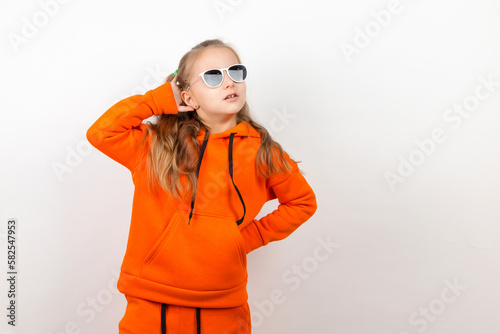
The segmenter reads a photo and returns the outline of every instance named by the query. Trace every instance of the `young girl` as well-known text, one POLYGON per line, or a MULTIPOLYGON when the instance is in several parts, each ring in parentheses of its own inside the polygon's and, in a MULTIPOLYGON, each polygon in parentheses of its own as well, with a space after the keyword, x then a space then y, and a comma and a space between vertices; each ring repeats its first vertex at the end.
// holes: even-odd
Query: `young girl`
POLYGON ((129 237, 117 287, 127 298, 127 308, 119 326, 119 334, 194 333, 214 334, 233 333, 245 334, 251 332, 251 318, 246 287, 247 282, 246 255, 251 251, 272 241, 284 239, 312 216, 316 210, 315 194, 301 173, 296 162, 270 136, 266 129, 251 119, 246 99, 246 84, 247 70, 232 47, 215 38, 198 44, 183 56, 175 73, 168 76, 167 82, 144 94, 131 96, 113 105, 87 130, 87 138, 93 146, 130 170, 135 187, 129 237), (277 198, 280 203, 276 210, 259 220, 255 219, 265 202, 277 198), (154 115, 158 117, 154 123, 142 121, 154 115))

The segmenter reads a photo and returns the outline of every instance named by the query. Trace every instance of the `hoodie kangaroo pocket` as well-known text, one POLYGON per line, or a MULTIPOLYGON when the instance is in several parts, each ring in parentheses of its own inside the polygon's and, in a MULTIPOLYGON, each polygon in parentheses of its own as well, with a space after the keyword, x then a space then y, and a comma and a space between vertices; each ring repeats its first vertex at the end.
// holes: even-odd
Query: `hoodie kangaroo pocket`
POLYGON ((188 225, 188 213, 177 211, 160 238, 153 247, 145 259, 142 271, 141 277, 163 284, 179 288, 202 291, 211 290, 221 290, 233 288, 245 282, 247 278, 245 245, 235 220, 230 218, 204 214, 194 214, 191 219, 190 225, 188 225))

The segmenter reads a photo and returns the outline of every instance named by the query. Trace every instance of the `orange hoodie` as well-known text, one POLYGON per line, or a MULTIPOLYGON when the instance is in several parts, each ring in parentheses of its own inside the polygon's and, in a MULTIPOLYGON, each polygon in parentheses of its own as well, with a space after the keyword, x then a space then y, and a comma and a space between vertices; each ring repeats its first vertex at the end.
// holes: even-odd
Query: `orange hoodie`
MULTIPOLYGON (((130 170, 135 187, 128 242, 118 282, 118 290, 126 295, 169 304, 204 308, 237 307, 247 302, 247 253, 272 241, 283 239, 289 235, 313 215, 317 207, 315 195, 296 165, 284 151, 286 158, 294 169, 288 173, 275 175, 267 179, 262 176, 255 165, 256 154, 261 142, 259 132, 246 122, 241 122, 231 129, 218 134, 211 134, 201 130, 197 137, 201 147, 198 165, 198 185, 195 200, 178 200, 159 187, 156 197, 148 188, 145 155, 151 144, 150 136, 146 137, 144 145, 140 145, 146 131, 146 125, 142 121, 154 115, 174 114, 178 112, 171 85, 167 82, 143 95, 135 95, 118 102, 105 112, 87 131, 87 139, 97 149, 130 170), (265 202, 276 198, 280 201, 278 208, 259 220, 255 219, 265 202)), ((185 186, 187 178, 183 174, 181 180, 185 186)))

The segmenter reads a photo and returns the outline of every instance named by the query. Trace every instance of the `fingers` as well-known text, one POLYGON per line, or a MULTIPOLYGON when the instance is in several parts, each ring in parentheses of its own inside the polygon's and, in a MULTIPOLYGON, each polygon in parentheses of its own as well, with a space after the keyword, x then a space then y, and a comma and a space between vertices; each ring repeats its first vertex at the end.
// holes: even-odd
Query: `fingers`
POLYGON ((177 80, 178 74, 177 74, 172 78, 172 82, 176 85, 178 86, 178 84, 177 80))
MULTIPOLYGON (((189 106, 184 106, 178 105, 178 111, 181 112, 187 112, 196 110, 193 107, 189 106)), ((176 74, 172 79, 171 83, 176 85, 178 91, 176 93, 174 90, 174 94, 177 93, 176 95, 178 95, 180 99, 180 89, 177 82, 177 78, 178 74, 176 74)), ((180 101, 182 104, 182 99, 180 101)))
POLYGON ((178 108, 179 112, 183 112, 194 111, 194 108, 193 108, 189 106, 178 106, 178 108))

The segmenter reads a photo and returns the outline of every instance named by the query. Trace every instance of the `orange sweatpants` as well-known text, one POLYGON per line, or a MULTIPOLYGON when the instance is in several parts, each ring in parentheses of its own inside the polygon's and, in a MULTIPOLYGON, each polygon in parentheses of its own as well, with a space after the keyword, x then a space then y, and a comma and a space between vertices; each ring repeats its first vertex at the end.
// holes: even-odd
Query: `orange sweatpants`
POLYGON ((197 308, 158 303, 125 295, 127 302, 125 314, 119 323, 119 334, 195 334, 199 333, 204 334, 251 334, 251 320, 250 309, 248 303, 234 308, 197 308))

